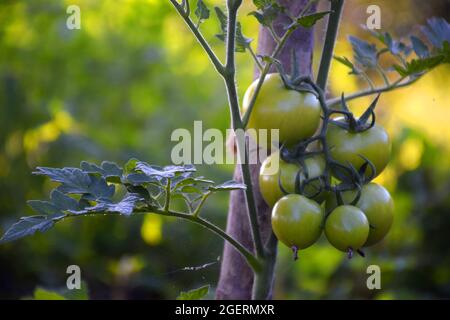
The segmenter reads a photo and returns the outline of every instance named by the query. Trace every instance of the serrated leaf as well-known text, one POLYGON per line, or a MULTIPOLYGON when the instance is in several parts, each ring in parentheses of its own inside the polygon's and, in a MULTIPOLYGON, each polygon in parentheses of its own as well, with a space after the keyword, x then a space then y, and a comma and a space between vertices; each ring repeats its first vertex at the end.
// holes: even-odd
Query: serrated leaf
POLYGON ((138 159, 132 158, 128 160, 124 167, 124 172, 125 174, 129 174, 133 172, 135 169, 138 162, 141 162, 138 159))
POLYGON ((337 61, 341 63, 351 69, 352 70, 348 73, 351 74, 359 74, 360 72, 348 58, 343 56, 343 57, 336 56, 332 57, 337 61))
POLYGON ((42 233, 50 229, 55 223, 57 221, 65 217, 65 214, 59 213, 58 214, 46 215, 39 215, 33 216, 23 217, 9 228, 0 240, 0 243, 4 243, 12 241, 28 236, 32 235, 39 231, 42 233))
POLYGON ((414 51, 419 58, 425 58, 429 56, 429 51, 427 46, 418 38, 414 36, 410 36, 412 47, 414 51))
POLYGON ((141 173, 133 173, 126 176, 125 182, 133 185, 136 186, 152 182, 157 181, 159 181, 160 180, 155 177, 153 177, 153 178, 145 174, 141 173))
POLYGON ((330 11, 325 11, 323 12, 319 12, 307 15, 301 17, 296 20, 296 23, 300 24, 302 27, 306 28, 310 28, 314 26, 318 20, 322 19, 322 18, 332 12, 330 11))
MULTIPOLYGON (((238 22, 236 27, 235 50, 237 52, 245 52, 249 45, 252 41, 252 39, 245 37, 242 32, 241 24, 238 22)), ((219 7, 215 7, 215 12, 220 24, 221 32, 220 34, 216 34, 216 37, 222 41, 226 42, 227 26, 227 16, 219 7)))
POLYGON ((262 5, 256 7, 260 10, 258 11, 254 11, 249 13, 248 15, 252 15, 253 16, 257 19, 259 23, 265 26, 269 26, 272 25, 273 21, 277 18, 279 14, 283 12, 283 7, 282 7, 275 1, 264 1, 266 2, 262 5))
POLYGON ((414 59, 409 62, 407 62, 406 66, 394 65, 394 69, 403 77, 414 75, 416 76, 421 74, 434 68, 445 61, 445 55, 439 55, 422 59, 414 59))
POLYGON ((210 285, 205 285, 205 286, 185 292, 181 292, 177 298, 177 300, 198 300, 202 298, 208 294, 210 285))
POLYGON ((85 281, 81 281, 80 288, 81 289, 65 289, 61 291, 61 295, 68 300, 89 300, 89 292, 87 283, 85 281))
POLYGON ((61 213, 61 211, 57 206, 52 203, 48 201, 34 200, 30 200, 26 202, 28 203, 28 204, 32 209, 38 213, 45 215, 49 215, 61 213))
POLYGON ((172 178, 182 173, 189 172, 194 172, 196 171, 195 167, 191 165, 179 166, 172 165, 164 167, 150 165, 144 162, 138 162, 135 168, 141 171, 145 174, 150 177, 155 177, 159 180, 162 178, 172 178))
POLYGON ((60 169, 58 168, 38 167, 34 174, 48 176, 53 181, 61 183, 61 185, 57 188, 60 192, 68 194, 82 194, 85 198, 89 200, 106 199, 111 198, 114 194, 116 188, 112 185, 108 185, 104 178, 89 174, 77 168, 64 168, 60 169))
POLYGON ((195 187, 191 185, 188 185, 183 187, 179 190, 184 194, 191 193, 201 194, 203 192, 200 189, 195 187))
POLYGON ((123 173, 123 169, 113 162, 105 161, 101 163, 101 166, 91 163, 84 161, 82 161, 80 166, 83 171, 87 173, 94 173, 92 174, 98 173, 108 181, 110 182, 119 183, 123 173))
POLYGON ((121 201, 117 203, 106 202, 98 202, 94 207, 88 207, 83 210, 75 211, 71 211, 72 213, 79 214, 92 212, 94 213, 107 212, 123 214, 123 215, 128 216, 132 214, 135 206, 137 202, 144 201, 144 199, 141 195, 132 193, 128 193, 121 201))
POLYGON ((273 4, 277 2, 274 0, 253 0, 254 5, 258 8, 256 9, 263 9, 265 7, 273 4))
POLYGON ((207 20, 210 16, 210 11, 203 1, 204 0, 197 0, 197 6, 195 12, 196 17, 201 21, 207 20))
POLYGON ((420 28, 427 38, 436 48, 441 49, 445 41, 450 42, 450 26, 448 22, 443 18, 433 17, 427 21, 427 25, 420 28))
POLYGON ((349 36, 349 40, 352 46, 354 54, 354 59, 360 64, 365 67, 371 68, 377 65, 377 49, 375 45, 362 40, 352 36, 349 36))
POLYGON ((85 172, 80 169, 76 168, 56 168, 42 167, 38 167, 36 171, 32 174, 41 175, 46 175, 53 181, 61 183, 65 190, 65 193, 71 193, 80 194, 85 193, 91 182, 90 176, 85 172))
POLYGON ((226 191, 240 189, 246 189, 246 185, 242 183, 237 182, 233 180, 231 180, 215 186, 210 186, 208 189, 212 191, 226 191))
POLYGON ((55 206, 63 211, 68 210, 78 210, 79 206, 78 201, 63 193, 56 189, 54 190, 53 190, 50 197, 51 197, 52 202, 55 206))
POLYGON ((33 297, 34 300, 66 300, 66 298, 62 295, 56 292, 52 291, 39 287, 37 287, 34 292, 33 297))

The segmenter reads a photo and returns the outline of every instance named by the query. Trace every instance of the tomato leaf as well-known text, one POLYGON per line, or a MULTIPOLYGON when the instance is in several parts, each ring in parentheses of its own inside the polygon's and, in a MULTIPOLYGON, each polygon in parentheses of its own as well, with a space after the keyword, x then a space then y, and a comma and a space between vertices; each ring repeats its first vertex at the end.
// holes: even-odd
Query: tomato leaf
POLYGON ((280 15, 284 10, 284 7, 280 6, 275 0, 264 0, 262 1, 254 1, 256 7, 257 7, 258 11, 254 11, 249 13, 248 15, 253 15, 257 19, 259 23, 265 26, 270 26, 279 14, 280 15))
POLYGON ((354 59, 361 65, 368 68, 372 68, 376 66, 378 58, 377 57, 377 49, 375 45, 367 42, 358 38, 349 35, 349 40, 351 44, 353 51, 354 55, 354 59))
POLYGON ((450 24, 443 18, 439 18, 433 17, 427 21, 427 25, 422 27, 421 30, 432 44, 435 48, 442 49, 444 42, 450 42, 450 24))
POLYGON ((197 6, 195 12, 194 12, 196 16, 199 20, 199 22, 203 22, 205 20, 209 19, 210 15, 210 11, 203 1, 204 0, 197 0, 197 6))
POLYGON ((101 163, 101 166, 91 163, 82 160, 80 167, 84 172, 91 173, 98 173, 108 181, 111 182, 120 183, 120 180, 123 174, 123 169, 113 162, 105 161, 101 163))
POLYGON ((210 185, 209 190, 214 191, 226 191, 240 189, 246 189, 246 185, 242 183, 237 182, 233 180, 231 180, 215 186, 211 186, 210 185))
POLYGON ((210 286, 209 285, 205 285, 205 286, 185 292, 181 292, 177 298, 177 300, 198 300, 202 298, 208 294, 210 286))
POLYGON ((57 221, 65 217, 65 214, 61 213, 58 213, 50 215, 40 215, 24 217, 20 218, 20 220, 11 226, 0 240, 0 243, 4 243, 9 242, 28 236, 32 235, 39 231, 42 233, 50 229, 55 223, 57 221))
MULTIPOLYGON (((237 52, 245 52, 248 47, 252 41, 252 39, 248 38, 243 35, 240 22, 238 22, 236 27, 235 50, 237 52)), ((219 7, 215 7, 215 12, 220 24, 221 29, 221 33, 215 35, 217 38, 224 42, 226 41, 227 27, 227 16, 219 7)))
POLYGON ((397 64, 393 66, 396 71, 403 77, 415 75, 416 76, 423 74, 423 73, 432 69, 444 62, 446 57, 443 55, 436 55, 438 56, 429 57, 422 59, 414 59, 409 62, 407 62, 405 66, 401 66, 397 64))
POLYGON ((346 57, 344 57, 334 56, 333 58, 337 61, 341 63, 351 69, 352 70, 348 73, 351 74, 355 74, 355 75, 360 73, 360 72, 350 60, 346 57))
POLYGON ((103 212, 118 213, 127 216, 131 215, 137 202, 141 202, 146 200, 138 194, 128 193, 121 201, 117 203, 105 202, 98 202, 95 206, 91 207, 84 208, 83 210, 68 210, 71 212, 76 214, 89 213, 89 212, 96 213, 103 212))
POLYGON ((416 55, 421 58, 427 58, 429 55, 430 54, 427 46, 418 38, 414 36, 411 36, 410 38, 413 49, 416 55))
POLYGON ((320 12, 314 13, 307 15, 305 15, 297 19, 296 22, 298 24, 305 28, 310 28, 314 26, 318 20, 322 19, 322 18, 332 12, 330 11, 323 11, 325 12, 320 12))
POLYGON ((136 169, 140 171, 146 175, 150 177, 154 177, 158 180, 161 180, 163 178, 173 178, 178 175, 182 173, 190 172, 194 172, 196 171, 195 167, 191 165, 179 166, 172 165, 163 167, 148 164, 144 162, 138 162, 136 165, 136 169))

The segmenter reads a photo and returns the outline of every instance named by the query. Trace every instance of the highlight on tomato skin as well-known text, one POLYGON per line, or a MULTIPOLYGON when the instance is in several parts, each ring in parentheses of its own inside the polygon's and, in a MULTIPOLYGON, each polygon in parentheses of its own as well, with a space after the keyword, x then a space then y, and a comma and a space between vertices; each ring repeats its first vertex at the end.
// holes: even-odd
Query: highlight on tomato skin
MULTIPOLYGON (((311 137, 319 127, 321 110, 320 104, 317 98, 313 93, 307 92, 302 92, 287 89, 279 73, 271 73, 266 76, 258 95, 251 113, 247 127, 249 129, 267 129, 269 137, 266 141, 271 141, 270 136, 270 129, 279 129, 279 139, 281 144, 292 145, 304 139, 311 137)), ((245 93, 243 100, 242 108, 243 114, 247 111, 251 103, 252 98, 256 90, 258 80, 255 80, 249 87, 245 93)), ((266 144, 262 143, 261 146, 267 148, 266 144)))
MULTIPOLYGON (((391 142, 388 134, 382 126, 376 124, 371 128, 361 132, 354 132, 340 127, 332 123, 330 123, 327 133, 327 141, 330 148, 330 153, 334 160, 344 164, 350 163, 353 167, 357 169, 361 167, 367 158, 372 163, 375 168, 375 172, 373 178, 382 173, 389 161, 391 156, 391 142)), ((372 174, 367 168, 366 175, 368 176, 372 174)), ((338 121, 343 118, 337 118, 338 121)))
MULTIPOLYGON (((368 219, 370 226, 369 236, 364 246, 366 247, 376 244, 385 238, 389 231, 393 223, 394 217, 394 202, 389 192, 381 185, 372 182, 363 186, 361 191, 361 195, 355 206, 362 210, 368 219)), ((325 201, 325 210, 328 214, 338 206, 336 196, 330 193, 325 201)), ((355 198, 358 193, 354 190, 341 193, 344 203, 351 203, 355 198)))
POLYGON ((313 200, 309 199, 304 196, 296 194, 290 194, 281 198, 275 205, 272 211, 271 221, 274 234, 284 244, 288 247, 297 250, 305 249, 314 244, 318 239, 322 233, 322 228, 324 216, 323 208, 313 200))
MULTIPOLYGON (((274 152, 264 160, 261 166, 259 176, 259 185, 261 194, 266 203, 271 207, 273 207, 277 201, 285 195, 284 191, 288 193, 295 193, 295 186, 297 174, 299 174, 299 183, 303 183, 306 179, 305 172, 308 172, 308 178, 316 178, 323 174, 325 167, 325 159, 320 155, 316 155, 309 157, 304 160, 304 167, 298 164, 286 162, 280 158, 280 151, 274 152), (275 173, 273 170, 274 166, 276 166, 276 162, 278 162, 278 169, 275 173)), ((316 195, 317 191, 320 187, 320 181, 314 181, 305 186, 305 196, 313 196, 313 199, 320 203, 325 199, 325 192, 316 195)))
POLYGON ((327 217, 325 223, 325 234, 329 242, 337 249, 344 252, 355 251, 361 249, 367 241, 369 234, 369 222, 363 211, 354 206, 348 205, 341 205, 334 209, 327 217))

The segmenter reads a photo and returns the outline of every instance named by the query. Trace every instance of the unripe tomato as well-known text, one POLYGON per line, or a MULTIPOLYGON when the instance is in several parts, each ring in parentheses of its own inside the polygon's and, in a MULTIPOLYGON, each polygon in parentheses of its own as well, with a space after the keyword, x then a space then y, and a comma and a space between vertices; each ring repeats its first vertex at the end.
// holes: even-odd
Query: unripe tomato
MULTIPOLYGON (((360 132, 351 132, 330 122, 327 133, 327 140, 331 155, 335 160, 345 165, 348 163, 352 164, 357 170, 366 161, 360 155, 366 157, 374 166, 376 171, 375 176, 379 175, 384 169, 389 161, 391 152, 391 143, 388 135, 382 126, 375 125, 366 131, 360 132)), ((366 171, 367 176, 371 174, 370 167, 366 171)), ((342 120, 338 118, 337 121, 342 120)))
POLYGON ((333 210, 326 219, 325 224, 325 233, 328 240, 333 246, 339 250, 346 252, 350 249, 353 250, 358 250, 364 245, 367 240, 369 233, 369 222, 365 215, 359 208, 349 205, 342 205, 333 210))
MULTIPOLYGON (((300 174, 300 182, 304 181, 305 177, 304 172, 304 168, 296 164, 288 163, 282 160, 278 151, 274 152, 268 157, 263 162, 260 169, 259 181, 260 191, 267 204, 271 207, 284 195, 279 185, 279 179, 283 188, 287 193, 295 193, 295 182, 296 176, 299 170, 303 170, 300 174), (278 162, 278 170, 274 170, 276 166, 278 162)), ((319 155, 313 155, 315 156, 307 157, 304 162, 306 170, 308 170, 308 178, 314 178, 319 176, 323 173, 325 166, 325 161, 323 157, 319 155)), ((320 185, 320 181, 313 181, 304 188, 305 195, 315 195, 320 185)), ((325 199, 321 194, 314 197, 314 200, 321 202, 325 199)))
MULTIPOLYGON (((361 190, 361 196, 355 206, 361 209, 368 219, 370 226, 369 236, 364 246, 370 246, 376 244, 384 238, 390 229, 393 223, 394 205, 392 197, 384 187, 375 183, 370 183, 363 186, 361 190)), ((337 201, 334 194, 327 195, 326 204, 326 212, 329 212, 337 207, 337 201)), ((344 203, 349 203, 356 197, 357 193, 356 190, 343 192, 341 195, 343 199, 344 203)))
MULTIPOLYGON (((290 146, 304 139, 312 136, 319 126, 321 109, 318 99, 314 94, 307 92, 305 93, 287 89, 278 73, 273 73, 266 76, 258 95, 251 113, 247 127, 249 129, 268 129, 268 141, 270 144, 270 129, 279 129, 279 136, 280 142, 290 146)), ((243 101, 243 109, 244 113, 248 109, 254 93, 257 86, 258 80, 255 80, 246 91, 243 101)), ((267 147, 267 142, 259 141, 261 146, 267 147)))
POLYGON ((324 215, 323 209, 316 202, 298 194, 290 194, 281 198, 275 205, 272 211, 272 226, 274 233, 278 239, 288 247, 299 249, 304 249, 310 246, 317 241, 321 234, 324 215))

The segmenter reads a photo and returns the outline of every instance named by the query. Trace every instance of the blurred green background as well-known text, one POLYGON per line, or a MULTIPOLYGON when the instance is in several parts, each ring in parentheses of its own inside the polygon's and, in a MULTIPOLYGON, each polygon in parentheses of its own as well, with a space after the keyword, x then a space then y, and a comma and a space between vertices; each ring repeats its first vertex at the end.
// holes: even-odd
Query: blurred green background
MULTIPOLYGON (((53 185, 42 177, 32 176, 31 171, 37 166, 78 166, 81 160, 97 162, 108 159, 122 164, 131 156, 159 165, 170 164, 170 133, 177 128, 192 129, 194 120, 203 120, 203 127, 225 130, 230 124, 223 85, 199 47, 167 0, 43 0, 25 1, 3 0, 0 4, 0 233, 4 232, 18 217, 32 213, 25 203, 29 199, 46 199, 53 185), (66 25, 66 9, 71 3, 81 7, 81 30, 67 30, 66 25)), ((411 87, 383 95, 378 106, 379 123, 386 126, 394 141, 394 155, 389 167, 377 180, 391 191, 396 202, 395 223, 387 239, 377 246, 367 250, 367 258, 348 259, 324 241, 301 253, 300 259, 294 263, 288 249, 280 246, 274 297, 278 299, 371 299, 450 298, 450 160, 449 65, 438 68, 411 87), (380 265, 382 272, 382 290, 368 290, 366 268, 372 264, 380 265)), ((91 299, 173 299, 181 292, 207 284, 214 289, 218 277, 223 241, 200 227, 173 219, 150 215, 146 217, 92 217, 65 221, 46 234, 40 234, 0 247, 0 298, 15 299, 31 296, 36 287, 58 290, 65 287, 67 265, 80 265, 91 299), (184 269, 206 264, 213 264, 195 271, 184 269)), ((366 9, 369 4, 378 4, 382 11, 382 28, 400 37, 412 32, 420 34, 418 24, 424 24, 429 17, 450 13, 450 3, 445 0, 349 1, 345 10, 335 54, 352 56, 346 37, 350 33, 367 39, 368 34, 359 27, 367 18, 366 9)), ((363 82, 346 74, 348 70, 334 62, 331 70, 330 91, 335 95, 364 87, 363 82)), ((206 206, 205 216, 225 227, 228 195, 216 195, 206 206)), ((247 54, 238 54, 238 77, 241 96, 253 78, 253 62, 247 54)), ((228 165, 199 167, 200 173, 217 181, 229 180, 234 167, 228 165)), ((245 34, 256 39, 258 26, 255 19, 246 15, 253 9, 251 1, 245 0, 240 16, 245 34)), ((214 36, 219 28, 215 19, 209 19, 201 28, 219 55, 223 55, 223 46, 214 36)), ((324 25, 316 27, 317 37, 316 63, 320 54, 324 25)), ((369 104, 370 98, 358 100, 350 105, 357 110, 369 104)), ((206 1, 207 4, 223 5, 222 1, 206 1)))

